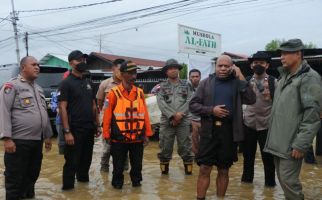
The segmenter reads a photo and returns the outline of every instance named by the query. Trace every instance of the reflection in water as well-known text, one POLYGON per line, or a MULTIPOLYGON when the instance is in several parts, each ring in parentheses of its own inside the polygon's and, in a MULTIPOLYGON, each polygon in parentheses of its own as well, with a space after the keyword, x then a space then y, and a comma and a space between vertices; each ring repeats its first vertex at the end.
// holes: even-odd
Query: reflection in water
MULTIPOLYGON (((75 190, 67 192, 61 192, 61 181, 62 169, 64 162, 63 156, 58 155, 57 145, 53 145, 52 151, 48 153, 44 153, 44 158, 40 177, 36 185, 36 198, 46 200, 74 199, 81 200, 119 199, 122 200, 160 200, 195 199, 196 195, 196 182, 198 174, 198 166, 194 165, 193 176, 185 176, 183 164, 179 156, 175 152, 170 165, 170 171, 168 176, 161 176, 158 158, 157 160, 158 144, 152 141, 145 149, 143 171, 143 180, 141 188, 132 188, 128 172, 125 173, 125 183, 122 190, 115 190, 111 185, 112 172, 106 173, 100 171, 101 142, 98 139, 94 148, 94 154, 90 172, 90 184, 76 183, 75 190)), ((226 199, 246 200, 251 199, 283 199, 283 193, 279 185, 274 188, 265 188, 264 184, 263 167, 260 158, 260 154, 257 154, 255 170, 254 184, 241 184, 240 179, 242 171, 242 156, 239 154, 239 161, 230 169, 230 182, 227 193, 226 199)), ((321 164, 315 165, 310 165, 304 164, 302 170, 301 177, 304 188, 304 192, 306 199, 322 199, 322 168, 321 164)), ((3 143, 0 141, 0 199, 5 199, 4 182, 4 178, 3 174, 4 170, 3 157, 3 143)), ((216 199, 215 183, 216 171, 214 170, 212 174, 211 184, 207 194, 207 199, 216 199)), ((321 163, 321 157, 317 160, 321 163)))

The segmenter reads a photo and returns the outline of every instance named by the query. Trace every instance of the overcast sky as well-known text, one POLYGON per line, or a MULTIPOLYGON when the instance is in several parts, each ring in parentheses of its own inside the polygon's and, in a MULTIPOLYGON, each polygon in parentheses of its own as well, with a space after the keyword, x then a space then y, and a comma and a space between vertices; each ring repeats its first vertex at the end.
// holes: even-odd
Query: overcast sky
MULTIPOLYGON (((89 29, 85 26, 76 31, 58 35, 49 35, 57 33, 53 31, 40 34, 31 35, 29 42, 29 54, 39 59, 48 53, 66 55, 74 49, 79 49, 87 53, 99 50, 99 40, 101 33, 102 52, 113 54, 160 60, 165 60, 172 57, 187 62, 187 55, 178 53, 178 42, 177 23, 221 34, 222 38, 222 51, 245 54, 249 55, 259 50, 263 50, 266 44, 273 39, 280 39, 301 38, 305 43, 312 42, 322 49, 322 0, 233 0, 203 0, 203 2, 186 7, 179 8, 170 12, 111 25, 111 21, 102 21, 99 28, 89 29), (194 13, 186 14, 192 11, 194 13)), ((66 25, 85 21, 149 7, 179 1, 177 0, 125 0, 117 2, 59 12, 55 11, 39 12, 19 12, 18 30, 21 35, 25 32, 37 32, 66 25)), ((45 0, 15 0, 15 8, 19 11, 64 7, 95 3, 104 0, 45 0)), ((1 0, 0 14, 0 41, 13 36, 12 25, 10 21, 1 19, 7 17, 12 9, 10 0, 1 0)), ((0 43, 0 64, 16 63, 15 45, 14 39, 12 38, 0 43)), ((19 41, 21 58, 26 54, 22 35, 19 41)), ((208 60, 208 57, 197 57, 203 60, 208 60)))

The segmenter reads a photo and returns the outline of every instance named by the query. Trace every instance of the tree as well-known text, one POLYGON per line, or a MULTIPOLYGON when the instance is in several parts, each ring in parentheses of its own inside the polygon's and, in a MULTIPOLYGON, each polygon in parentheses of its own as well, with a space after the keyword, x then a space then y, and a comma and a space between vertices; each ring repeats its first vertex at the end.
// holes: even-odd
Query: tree
POLYGON ((279 39, 275 39, 273 40, 267 44, 266 43, 265 50, 268 51, 274 51, 278 49, 283 42, 285 42, 285 40, 283 39, 281 40, 279 39))
POLYGON ((307 49, 312 49, 317 48, 317 45, 316 45, 311 42, 307 43, 309 44, 304 44, 306 50, 307 49))
POLYGON ((183 63, 182 65, 183 67, 180 71, 179 75, 180 79, 187 79, 188 71, 187 72, 188 68, 187 70, 187 64, 183 63))
MULTIPOLYGON (((266 44, 265 49, 267 51, 274 51, 278 49, 282 43, 286 41, 285 39, 275 39, 266 44)), ((304 45, 305 49, 312 49, 317 48, 317 45, 313 44, 315 43, 310 42, 305 44, 304 45)))

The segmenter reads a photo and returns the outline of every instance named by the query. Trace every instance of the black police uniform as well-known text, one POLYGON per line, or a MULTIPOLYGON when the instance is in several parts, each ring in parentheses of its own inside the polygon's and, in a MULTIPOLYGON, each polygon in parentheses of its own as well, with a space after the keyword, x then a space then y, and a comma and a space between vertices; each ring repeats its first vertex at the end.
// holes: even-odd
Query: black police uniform
POLYGON ((63 189, 73 189, 76 175, 78 181, 83 182, 89 182, 89 177, 88 173, 91 165, 94 141, 95 119, 95 115, 93 112, 93 101, 95 98, 91 85, 86 79, 77 77, 71 73, 60 85, 58 93, 58 102, 67 101, 67 111, 70 131, 74 137, 75 145, 66 145, 64 154, 65 162, 63 169, 63 189))

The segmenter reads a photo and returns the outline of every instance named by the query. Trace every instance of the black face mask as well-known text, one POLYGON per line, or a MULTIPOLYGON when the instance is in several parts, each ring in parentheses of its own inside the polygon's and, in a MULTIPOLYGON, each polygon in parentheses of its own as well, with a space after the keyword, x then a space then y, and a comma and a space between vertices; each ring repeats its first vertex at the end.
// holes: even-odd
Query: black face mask
POLYGON ((82 62, 76 65, 76 70, 81 73, 85 72, 85 71, 88 67, 86 63, 82 62))
POLYGON ((258 75, 262 75, 265 71, 266 70, 264 66, 260 65, 255 65, 253 68, 254 73, 258 75))

